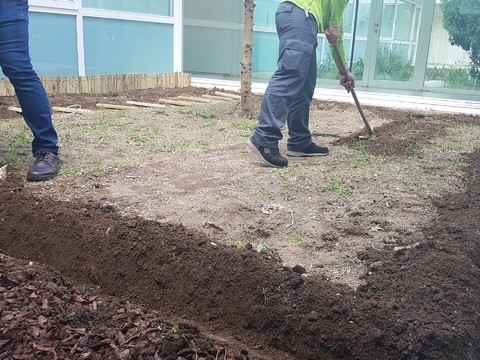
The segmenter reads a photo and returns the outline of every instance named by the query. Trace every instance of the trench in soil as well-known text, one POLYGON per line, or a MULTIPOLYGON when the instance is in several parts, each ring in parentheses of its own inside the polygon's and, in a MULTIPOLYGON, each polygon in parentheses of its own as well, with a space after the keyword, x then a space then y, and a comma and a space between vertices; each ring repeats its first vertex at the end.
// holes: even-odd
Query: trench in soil
POLYGON ((196 231, 174 224, 162 224, 140 218, 126 218, 115 213, 115 209, 92 202, 68 204, 34 196, 20 184, 4 183, 1 194, 0 248, 11 256, 47 264, 77 283, 100 287, 104 293, 129 300, 159 311, 166 316, 183 318, 214 334, 223 333, 249 344, 265 344, 290 353, 298 359, 338 358, 343 359, 476 359, 480 353, 480 253, 478 220, 480 216, 480 183, 477 171, 480 167, 480 152, 467 155, 471 171, 469 186, 463 194, 453 194, 436 200, 438 220, 420 232, 424 241, 414 247, 396 251, 389 249, 357 254, 371 270, 365 277, 366 284, 356 290, 303 273, 303 269, 282 267, 267 255, 255 251, 212 245, 207 237, 196 231))

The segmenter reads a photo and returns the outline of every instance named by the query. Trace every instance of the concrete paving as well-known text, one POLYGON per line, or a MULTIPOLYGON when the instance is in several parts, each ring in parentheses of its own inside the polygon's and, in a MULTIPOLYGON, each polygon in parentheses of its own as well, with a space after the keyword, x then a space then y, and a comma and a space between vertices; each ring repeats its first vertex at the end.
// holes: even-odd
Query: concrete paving
MULTIPOLYGON (((419 96, 393 93, 366 91, 356 90, 357 97, 361 105, 368 105, 385 107, 403 109, 409 109, 423 111, 430 111, 450 113, 459 113, 480 115, 480 98, 476 101, 470 101, 453 99, 457 94, 442 93, 440 97, 426 96, 424 92, 418 92, 419 96), (447 97, 451 95, 452 99, 447 97)), ((216 88, 233 91, 240 91, 240 81, 233 80, 202 78, 204 77, 192 77, 192 86, 208 88, 216 88)), ((354 104, 352 95, 341 89, 334 89, 317 87, 314 94, 314 98, 329 101, 348 102, 354 104)), ((254 82, 252 85, 252 92, 258 94, 263 94, 267 86, 266 82, 262 83, 254 82)), ((476 96, 468 96, 473 99, 476 96)))

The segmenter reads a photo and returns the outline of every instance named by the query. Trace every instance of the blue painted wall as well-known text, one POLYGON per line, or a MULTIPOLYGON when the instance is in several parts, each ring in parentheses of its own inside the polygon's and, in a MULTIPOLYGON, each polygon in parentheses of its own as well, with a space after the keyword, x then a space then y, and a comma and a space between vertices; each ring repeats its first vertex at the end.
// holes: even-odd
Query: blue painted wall
POLYGON ((132 21, 84 17, 84 43, 86 75, 109 74, 154 73, 168 73, 173 71, 173 25, 132 21))
POLYGON ((29 34, 30 53, 32 60, 32 64, 39 75, 52 76, 77 76, 78 72, 76 22, 76 16, 29 12, 29 17, 30 21, 29 34))

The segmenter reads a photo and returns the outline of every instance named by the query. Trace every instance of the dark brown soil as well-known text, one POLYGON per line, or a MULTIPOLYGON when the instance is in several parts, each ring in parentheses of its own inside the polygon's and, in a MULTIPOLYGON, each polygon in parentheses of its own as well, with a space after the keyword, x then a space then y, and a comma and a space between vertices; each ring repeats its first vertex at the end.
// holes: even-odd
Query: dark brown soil
MULTIPOLYGON (((356 290, 309 275, 300 267, 286 268, 272 258, 252 249, 240 249, 215 245, 203 234, 176 224, 167 224, 120 216, 113 207, 103 206, 86 198, 84 203, 60 203, 46 197, 38 198, 14 176, 0 183, 0 246, 2 250, 0 286, 0 359, 266 359, 478 359, 480 355, 480 185, 480 152, 465 155, 469 164, 468 185, 465 191, 436 199, 437 220, 428 227, 406 236, 403 242, 417 244, 409 248, 377 250, 356 254, 370 270, 364 276, 365 284, 356 290)), ((452 119, 447 114, 425 119, 424 115, 406 114, 402 117, 375 129, 375 137, 365 143, 374 153, 409 157, 417 144, 428 141, 452 119), (393 139, 392 134, 408 133, 405 139, 393 139)), ((83 108, 93 108, 99 97, 82 95, 58 95, 50 97, 53 106, 69 106, 81 96, 83 108)), ((152 101, 151 90, 136 93, 136 100, 152 101)), ((1 98, 2 108, 15 102, 15 98, 1 98)), ((107 97, 110 104, 120 97, 123 104, 125 94, 107 97)), ((353 134, 339 142, 354 142, 358 134, 353 134)), ((476 117, 462 116, 460 121, 479 121, 476 117)), ((369 108, 373 113, 390 111, 386 109, 369 108)))

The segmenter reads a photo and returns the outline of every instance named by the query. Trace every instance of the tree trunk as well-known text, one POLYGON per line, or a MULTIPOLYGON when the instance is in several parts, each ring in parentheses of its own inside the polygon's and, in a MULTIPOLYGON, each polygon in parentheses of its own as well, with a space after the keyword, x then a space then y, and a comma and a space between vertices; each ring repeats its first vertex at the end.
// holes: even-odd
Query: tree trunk
POLYGON ((255 5, 254 0, 245 0, 244 4, 245 10, 244 35, 242 58, 241 64, 242 68, 241 73, 241 91, 242 113, 242 117, 251 117, 254 115, 251 88, 252 51, 253 47, 253 29, 254 9, 255 5))

